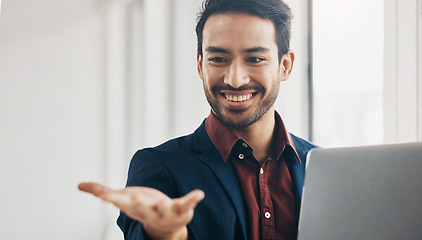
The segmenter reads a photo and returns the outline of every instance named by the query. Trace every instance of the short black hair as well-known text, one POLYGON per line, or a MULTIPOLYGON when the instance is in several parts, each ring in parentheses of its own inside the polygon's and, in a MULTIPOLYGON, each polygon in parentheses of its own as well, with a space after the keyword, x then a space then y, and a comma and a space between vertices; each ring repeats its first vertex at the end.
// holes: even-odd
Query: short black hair
POLYGON ((276 34, 275 38, 278 48, 278 56, 281 61, 282 56, 288 52, 290 48, 291 26, 292 13, 288 5, 281 0, 205 0, 202 5, 202 9, 198 15, 198 21, 196 26, 197 42, 197 51, 202 56, 203 29, 208 18, 214 14, 237 13, 243 13, 258 16, 264 19, 268 19, 272 21, 275 27, 276 34))

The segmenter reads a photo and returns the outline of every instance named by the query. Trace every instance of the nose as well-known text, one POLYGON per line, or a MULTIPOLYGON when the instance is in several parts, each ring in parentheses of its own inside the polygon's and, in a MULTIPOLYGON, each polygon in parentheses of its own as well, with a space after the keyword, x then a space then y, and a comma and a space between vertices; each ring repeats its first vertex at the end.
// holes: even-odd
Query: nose
POLYGON ((225 75, 224 79, 224 83, 234 88, 238 88, 243 85, 248 84, 250 80, 247 70, 246 66, 238 61, 233 61, 229 67, 228 70, 225 75))

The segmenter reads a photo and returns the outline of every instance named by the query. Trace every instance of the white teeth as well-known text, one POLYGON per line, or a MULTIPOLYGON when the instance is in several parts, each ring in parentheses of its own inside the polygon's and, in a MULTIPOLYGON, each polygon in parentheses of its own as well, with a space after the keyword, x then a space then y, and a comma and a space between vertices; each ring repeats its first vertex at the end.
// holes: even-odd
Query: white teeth
POLYGON ((248 94, 239 96, 233 95, 225 94, 225 98, 230 101, 236 102, 240 102, 248 100, 252 97, 252 94, 248 94))

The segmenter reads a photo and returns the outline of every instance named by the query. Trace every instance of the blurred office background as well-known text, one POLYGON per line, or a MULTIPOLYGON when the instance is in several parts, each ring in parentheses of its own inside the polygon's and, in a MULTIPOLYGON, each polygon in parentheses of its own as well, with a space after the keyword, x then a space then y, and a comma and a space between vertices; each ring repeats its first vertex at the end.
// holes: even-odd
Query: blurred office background
MULTIPOLYGON (((116 225, 117 209, 77 190, 77 183, 84 181, 97 181, 116 188, 124 187, 127 168, 131 155, 139 148, 156 145, 170 138, 191 133, 211 111, 203 95, 202 84, 196 73, 196 39, 194 31, 196 14, 201 4, 199 0, 2 0, 1 4, 0 35, 0 239, 16 240, 20 239, 101 240, 122 239, 122 235, 116 225)), ((276 107, 290 131, 322 146, 331 147, 417 141, 422 141, 422 43, 421 0, 306 0, 300 1, 288 0, 294 12, 292 46, 296 54, 296 61, 291 79, 281 85, 280 94, 276 107)))

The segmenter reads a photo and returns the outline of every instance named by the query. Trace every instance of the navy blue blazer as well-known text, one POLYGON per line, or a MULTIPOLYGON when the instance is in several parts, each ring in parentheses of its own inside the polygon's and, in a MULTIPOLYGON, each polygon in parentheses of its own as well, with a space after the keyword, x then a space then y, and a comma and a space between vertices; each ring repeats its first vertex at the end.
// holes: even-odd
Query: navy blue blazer
MULTIPOLYGON (((235 170, 230 160, 225 162, 210 139, 206 131, 204 122, 193 134, 171 140, 157 147, 143 149, 136 152, 131 161, 128 174, 127 186, 144 186, 158 189, 172 198, 181 197, 195 189, 200 189, 205 192, 205 197, 195 209, 194 216, 188 227, 189 239, 247 239, 248 227, 248 217, 241 187, 235 170)), ((306 155, 309 150, 316 146, 298 137, 291 135, 301 162, 301 165, 292 151, 287 152, 286 161, 293 182, 296 199, 297 213, 299 214, 305 171, 306 155)), ((124 234, 125 239, 137 240, 148 239, 144 232, 141 224, 121 213, 117 221, 124 234)))

